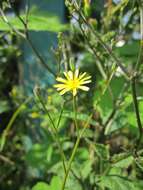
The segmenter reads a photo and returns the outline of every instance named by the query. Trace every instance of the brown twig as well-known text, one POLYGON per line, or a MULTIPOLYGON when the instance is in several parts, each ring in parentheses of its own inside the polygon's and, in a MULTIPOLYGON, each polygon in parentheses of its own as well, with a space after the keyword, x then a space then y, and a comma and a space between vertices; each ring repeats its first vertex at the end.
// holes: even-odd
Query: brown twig
POLYGON ((0 155, 0 160, 1 160, 6 163, 11 165, 15 165, 13 164, 15 163, 8 158, 2 155, 0 155))

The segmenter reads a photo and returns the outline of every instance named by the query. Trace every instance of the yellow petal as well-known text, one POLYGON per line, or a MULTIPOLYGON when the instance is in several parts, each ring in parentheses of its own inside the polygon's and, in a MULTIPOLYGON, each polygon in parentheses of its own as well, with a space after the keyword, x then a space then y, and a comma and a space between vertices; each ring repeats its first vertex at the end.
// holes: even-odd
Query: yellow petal
POLYGON ((82 81, 80 82, 87 80, 88 80, 92 77, 90 76, 86 76, 88 77, 85 77, 79 80, 82 81))
POLYGON ((78 88, 82 90, 87 91, 89 90, 89 87, 85 86, 79 86, 78 88))
POLYGON ((76 68, 74 75, 74 79, 78 78, 79 72, 78 68, 77 70, 76 68))
POLYGON ((86 91, 90 90, 88 89, 90 88, 84 85, 87 84, 91 82, 90 78, 92 77, 90 76, 88 76, 85 71, 83 74, 79 74, 79 70, 77 68, 74 72, 70 70, 68 72, 64 72, 65 78, 59 77, 57 77, 57 81, 61 83, 59 84, 54 85, 55 89, 56 87, 58 91, 60 91, 61 96, 62 95, 69 91, 72 91, 73 96, 76 96, 78 90, 77 90, 78 88, 82 90, 86 91))
POLYGON ((58 77, 55 79, 59 82, 67 83, 66 82, 68 81, 60 77, 58 77))
POLYGON ((68 80, 70 80, 69 76, 67 72, 63 72, 65 76, 68 80))
POLYGON ((69 89, 65 88, 67 89, 62 90, 60 93, 60 95, 62 95, 69 91, 69 89))
POLYGON ((64 87, 60 87, 56 89, 58 90, 56 91, 60 91, 66 88, 64 87))
POLYGON ((77 89, 75 89, 77 88, 73 89, 73 95, 74 97, 77 93, 77 89))
POLYGON ((73 80, 73 72, 72 71, 68 71, 68 75, 71 80, 73 80))
POLYGON ((84 73, 79 75, 79 80, 81 80, 87 73, 85 71, 84 73))
POLYGON ((67 86, 64 84, 55 84, 54 87, 57 88, 63 88, 61 87, 65 88, 67 86))
POLYGON ((91 80, 88 80, 84 81, 80 81, 80 84, 87 84, 91 82, 91 80))

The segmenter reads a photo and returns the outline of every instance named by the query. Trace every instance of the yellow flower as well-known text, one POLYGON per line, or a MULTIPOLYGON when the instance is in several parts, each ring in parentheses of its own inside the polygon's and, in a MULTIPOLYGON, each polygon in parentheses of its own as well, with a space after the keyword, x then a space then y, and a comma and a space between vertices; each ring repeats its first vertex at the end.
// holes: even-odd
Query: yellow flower
POLYGON ((39 117, 39 114, 36 112, 34 112, 30 114, 31 118, 33 118, 34 119, 39 117))
POLYGON ((77 90, 80 89, 86 91, 90 90, 88 89, 90 88, 84 85, 87 84, 91 82, 91 76, 87 76, 87 73, 86 72, 82 73, 79 74, 79 70, 78 69, 73 72, 73 71, 64 72, 65 78, 57 77, 56 81, 61 82, 61 84, 58 84, 54 85, 55 89, 56 87, 58 91, 62 91, 59 93, 62 95, 69 91, 72 91, 73 96, 75 96, 77 94, 77 90))

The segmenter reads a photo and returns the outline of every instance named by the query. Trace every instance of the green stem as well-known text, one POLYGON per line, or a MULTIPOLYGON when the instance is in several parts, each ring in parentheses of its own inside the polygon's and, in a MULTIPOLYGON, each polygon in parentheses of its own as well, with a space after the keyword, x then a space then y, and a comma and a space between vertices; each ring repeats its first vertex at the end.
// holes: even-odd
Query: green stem
POLYGON ((123 72, 126 79, 129 80, 130 78, 130 74, 126 68, 122 63, 116 56, 112 51, 112 49, 105 43, 97 32, 97 31, 93 29, 93 28, 87 21, 83 14, 80 10, 78 5, 76 1, 75 4, 75 9, 84 23, 86 24, 84 25, 88 25, 87 26, 94 35, 98 41, 102 46, 108 53, 110 55, 117 65, 118 66, 120 67, 123 72))
POLYGON ((24 101, 17 109, 12 116, 2 135, 0 146, 0 151, 2 151, 6 142, 6 138, 8 134, 8 133, 10 130, 17 117, 23 109, 26 104, 31 101, 32 97, 30 97, 24 101))
POLYGON ((54 128, 51 128, 53 133, 55 136, 54 140, 55 140, 58 146, 61 156, 63 164, 64 171, 66 174, 66 170, 65 157, 64 152, 63 152, 60 140, 58 135, 58 131, 50 114, 46 107, 44 102, 38 91, 35 90, 35 93, 42 106, 44 111, 45 111, 45 114, 46 112, 48 116, 51 123, 53 127, 54 128))
MULTIPOLYGON (((7 17, 1 7, 0 9, 0 13, 4 22, 7 24, 12 31, 20 36, 27 41, 27 42, 35 54, 39 60, 41 62, 37 62, 39 63, 44 67, 55 77, 56 77, 56 75, 53 71, 45 62, 43 58, 40 54, 38 50, 34 47, 33 43, 29 37, 27 22, 26 22, 18 15, 16 14, 18 19, 20 20, 24 27, 25 33, 25 34, 16 29, 7 18, 7 17)), ((28 12, 26 16, 27 17, 28 17, 28 12)), ((26 18, 26 21, 29 19, 27 18, 26 18)))
POLYGON ((137 97, 136 88, 136 79, 135 75, 132 79, 131 84, 132 90, 132 94, 134 106, 135 113, 136 115, 136 119, 139 132, 139 135, 136 146, 136 152, 140 146, 142 140, 143 132, 141 120, 139 109, 137 97))
POLYGON ((143 4, 140 2, 139 6, 140 4, 140 32, 141 36, 140 43, 140 48, 137 62, 135 68, 136 73, 139 69, 139 67, 140 67, 143 60, 143 4))
POLYGON ((77 116, 77 111, 76 102, 76 98, 77 97, 73 96, 73 107, 74 117, 74 121, 75 127, 78 133, 78 129, 77 116))
POLYGON ((43 58, 40 54, 38 50, 37 50, 33 44, 33 43, 29 37, 28 31, 27 30, 26 39, 26 40, 29 45, 39 60, 42 66, 46 68, 49 72, 50 73, 55 77, 56 77, 56 75, 53 71, 45 62, 43 58))
POLYGON ((62 116, 64 109, 64 103, 61 109, 58 121, 56 127, 56 129, 58 129, 62 118, 62 116))
POLYGON ((68 176, 70 171, 72 162, 76 153, 76 151, 78 147, 81 137, 80 135, 79 137, 78 137, 73 150, 68 164, 66 172, 62 186, 62 189, 60 190, 64 190, 65 188, 66 183, 67 179, 68 176))
POLYGON ((78 146, 80 142, 82 136, 88 124, 89 123, 92 116, 93 115, 90 115, 88 120, 87 121, 87 122, 84 126, 81 132, 78 136, 75 144, 71 155, 70 158, 69 162, 68 163, 67 169, 65 174, 64 179, 61 190, 64 190, 65 188, 66 183, 69 173, 71 169, 71 165, 75 156, 78 146))
POLYGON ((16 33, 20 36, 25 39, 25 35, 21 32, 15 28, 13 26, 9 21, 6 16, 4 12, 0 6, 0 13, 3 20, 9 27, 14 33, 16 33))

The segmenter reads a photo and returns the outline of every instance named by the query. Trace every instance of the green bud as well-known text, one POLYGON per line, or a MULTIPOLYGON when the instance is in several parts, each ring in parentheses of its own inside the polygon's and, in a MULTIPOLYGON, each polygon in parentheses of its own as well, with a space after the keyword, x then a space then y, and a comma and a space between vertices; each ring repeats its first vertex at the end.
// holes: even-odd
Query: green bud
POLYGON ((74 71, 75 71, 75 67, 74 63, 73 58, 70 58, 70 60, 69 65, 71 70, 74 71))

